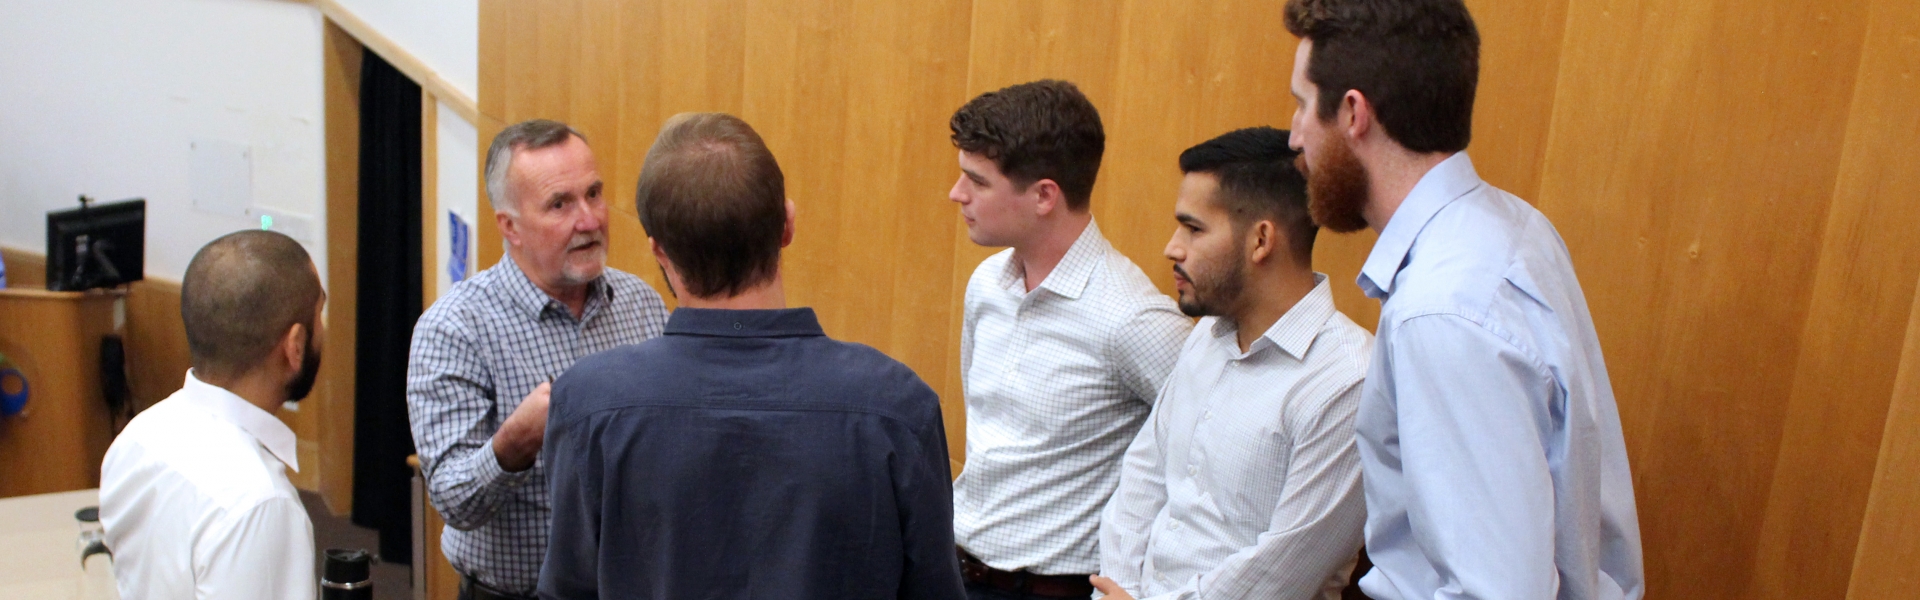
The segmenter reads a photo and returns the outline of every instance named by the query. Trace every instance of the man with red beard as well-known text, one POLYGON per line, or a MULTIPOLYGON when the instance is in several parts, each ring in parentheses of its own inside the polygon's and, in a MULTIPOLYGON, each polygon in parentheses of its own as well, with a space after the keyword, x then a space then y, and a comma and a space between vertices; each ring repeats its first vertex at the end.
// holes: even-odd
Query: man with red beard
POLYGON ((1478 71, 1479 36, 1461 0, 1289 0, 1284 14, 1287 29, 1300 38, 1290 85, 1296 101, 1291 145, 1302 150, 1314 220, 1338 233, 1370 227, 1380 234, 1357 280, 1364 293, 1383 302, 1373 357, 1355 421, 1368 509, 1366 546, 1375 568, 1359 585, 1375 599, 1482 598, 1605 600, 1642 597, 1644 582, 1638 525, 1621 424, 1594 328, 1567 249, 1551 223, 1529 204, 1479 179, 1466 153, 1478 71))
POLYGON ((594 156, 584 137, 564 123, 534 119, 507 127, 492 141, 485 166, 486 191, 507 247, 505 257, 496 265, 455 286, 422 315, 415 327, 409 360, 407 394, 411 427, 432 502, 447 522, 441 545, 451 565, 462 574, 461 599, 532 598, 546 551, 551 513, 544 466, 538 461, 544 441, 551 381, 583 356, 660 336, 667 317, 661 296, 636 276, 607 267, 607 205, 594 156))
POLYGON ((1189 335, 1148 420, 1126 452, 1118 488, 1104 510, 1100 528, 1101 576, 1091 580, 1107 597, 1339 599, 1359 549, 1365 513, 1352 424, 1370 349, 1370 334, 1335 309, 1327 277, 1312 270, 1312 249, 1317 230, 1308 213, 1304 180, 1295 169, 1286 131, 1260 127, 1233 131, 1184 151, 1179 160, 1184 177, 1175 206, 1176 228, 1164 251, 1176 275, 1179 308, 1190 316, 1203 317, 1189 335))

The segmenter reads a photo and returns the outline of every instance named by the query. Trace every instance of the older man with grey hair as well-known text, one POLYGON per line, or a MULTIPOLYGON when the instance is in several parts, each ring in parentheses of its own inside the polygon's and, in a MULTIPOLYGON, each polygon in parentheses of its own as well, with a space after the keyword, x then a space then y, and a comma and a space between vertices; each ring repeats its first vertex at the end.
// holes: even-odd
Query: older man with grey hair
POLYGON ((463 576, 461 599, 531 598, 546 551, 551 510, 540 452, 545 434, 550 381, 583 356, 660 336, 667 316, 660 294, 634 275, 607 267, 607 206, 593 153, 581 133, 557 121, 533 120, 509 126, 496 136, 489 148, 485 172, 488 197, 506 245, 506 256, 496 265, 459 284, 424 313, 415 328, 409 363, 408 398, 411 427, 433 503, 448 523, 441 541, 445 556, 463 576))

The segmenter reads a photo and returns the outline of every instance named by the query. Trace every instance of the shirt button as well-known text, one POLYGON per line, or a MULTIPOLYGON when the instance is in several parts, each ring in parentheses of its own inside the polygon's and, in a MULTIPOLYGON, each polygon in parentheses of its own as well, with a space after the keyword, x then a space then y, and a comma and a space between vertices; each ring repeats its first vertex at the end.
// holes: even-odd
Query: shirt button
POLYGON ((1189 465, 1187 470, 1190 475, 1197 475, 1197 470, 1198 472, 1197 466, 1189 465))
POLYGON ((1208 411, 1203 414, 1203 420, 1210 420, 1213 416, 1211 412, 1212 411, 1208 411))
POLYGON ((1180 524, 1176 521, 1174 521, 1169 523, 1168 528, 1170 530, 1177 530, 1180 528, 1180 524))

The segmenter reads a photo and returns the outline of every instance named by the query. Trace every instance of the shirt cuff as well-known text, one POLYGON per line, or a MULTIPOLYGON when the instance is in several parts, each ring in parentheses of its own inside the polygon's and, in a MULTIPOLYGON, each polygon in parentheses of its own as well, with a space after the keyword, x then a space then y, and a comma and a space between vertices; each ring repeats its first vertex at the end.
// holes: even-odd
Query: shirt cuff
POLYGON ((520 472, 506 472, 499 463, 499 459, 493 448, 492 440, 489 441, 476 450, 480 456, 476 457, 473 473, 483 489, 510 489, 518 486, 531 476, 534 468, 530 467, 520 472))

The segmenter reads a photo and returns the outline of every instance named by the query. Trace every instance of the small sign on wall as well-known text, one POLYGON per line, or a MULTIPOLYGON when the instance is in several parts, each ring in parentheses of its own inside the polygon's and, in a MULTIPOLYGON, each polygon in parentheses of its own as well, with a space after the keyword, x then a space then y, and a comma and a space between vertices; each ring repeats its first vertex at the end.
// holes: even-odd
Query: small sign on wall
POLYGON ((251 191, 251 152, 247 145, 212 139, 193 139, 190 144, 190 189, 192 205, 199 211, 236 217, 247 217, 252 202, 251 191))
POLYGON ((470 227, 456 212, 448 211, 450 240, 447 268, 451 283, 457 284, 465 279, 468 273, 470 238, 470 227))

